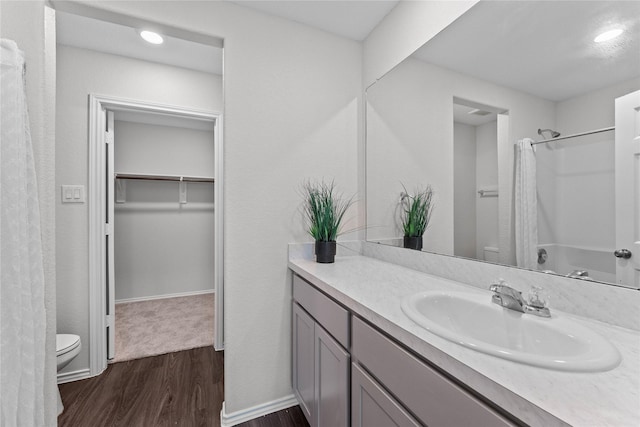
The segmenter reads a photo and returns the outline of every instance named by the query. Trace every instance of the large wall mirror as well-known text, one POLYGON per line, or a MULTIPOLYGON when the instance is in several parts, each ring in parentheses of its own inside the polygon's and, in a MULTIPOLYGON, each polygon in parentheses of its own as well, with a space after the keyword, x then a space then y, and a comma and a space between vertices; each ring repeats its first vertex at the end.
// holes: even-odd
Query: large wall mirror
POLYGON ((367 241, 403 246, 403 234, 399 221, 402 195, 430 185, 434 191, 435 208, 423 240, 423 251, 527 268, 547 273, 632 287, 640 284, 640 250, 639 219, 632 220, 624 231, 625 243, 620 243, 621 212, 639 217, 639 182, 632 192, 621 193, 619 183, 639 181, 637 174, 621 179, 617 165, 616 99, 640 91, 640 2, 608 1, 561 2, 529 1, 520 2, 482 1, 367 89, 366 128, 367 241), (624 30, 617 38, 598 43, 593 40, 602 32, 616 28, 624 30), (532 253, 521 255, 529 235, 535 242, 532 253), (516 175, 533 177, 527 186, 516 180, 516 175), (537 205, 531 210, 525 199, 533 195, 537 205), (630 259, 620 249, 638 250, 630 259), (534 166, 525 159, 532 154, 534 166))

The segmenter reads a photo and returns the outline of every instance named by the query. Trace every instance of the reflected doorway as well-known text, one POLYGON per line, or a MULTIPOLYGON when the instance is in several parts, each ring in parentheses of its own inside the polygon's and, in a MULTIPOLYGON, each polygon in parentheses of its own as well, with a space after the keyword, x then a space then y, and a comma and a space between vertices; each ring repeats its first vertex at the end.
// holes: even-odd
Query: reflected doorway
POLYGON ((454 195, 454 255, 497 263, 500 259, 499 196, 498 162, 499 130, 499 117, 506 118, 502 109, 456 98, 453 105, 454 195))

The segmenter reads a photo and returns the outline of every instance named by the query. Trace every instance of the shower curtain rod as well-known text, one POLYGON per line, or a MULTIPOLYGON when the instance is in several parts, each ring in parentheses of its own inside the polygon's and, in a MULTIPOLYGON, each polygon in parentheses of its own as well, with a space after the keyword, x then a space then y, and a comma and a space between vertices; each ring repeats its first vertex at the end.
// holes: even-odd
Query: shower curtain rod
POLYGON ((586 132, 580 133, 548 139, 539 141, 535 141, 530 143, 532 146, 538 144, 549 142, 553 142, 561 140, 566 139, 583 136, 605 132, 615 130, 615 127, 609 127, 586 132))
POLYGON ((164 175, 133 174, 122 173, 115 173, 115 179, 127 179, 148 180, 152 180, 186 182, 200 182, 213 183, 215 178, 205 177, 186 176, 164 175))

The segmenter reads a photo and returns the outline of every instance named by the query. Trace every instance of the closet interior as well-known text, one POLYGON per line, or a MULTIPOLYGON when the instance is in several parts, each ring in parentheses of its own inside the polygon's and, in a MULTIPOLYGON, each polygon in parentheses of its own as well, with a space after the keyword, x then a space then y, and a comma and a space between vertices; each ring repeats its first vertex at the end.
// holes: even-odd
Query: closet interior
POLYGON ((111 362, 127 360, 213 344, 214 334, 214 160, 214 121, 151 113, 116 111, 114 125, 113 175, 114 237, 115 317, 115 355, 111 362))

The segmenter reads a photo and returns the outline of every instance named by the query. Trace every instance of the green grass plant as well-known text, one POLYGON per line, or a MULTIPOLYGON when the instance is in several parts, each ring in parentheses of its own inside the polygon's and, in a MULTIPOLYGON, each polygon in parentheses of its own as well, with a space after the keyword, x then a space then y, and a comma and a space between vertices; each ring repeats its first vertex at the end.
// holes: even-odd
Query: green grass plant
POLYGON ((434 207, 433 188, 428 184, 425 188, 417 190, 414 195, 409 195, 403 185, 404 191, 401 197, 401 222, 404 236, 409 237, 419 237, 423 235, 429 224, 434 207))
POLYGON ((340 232, 342 221, 346 212, 353 202, 353 197, 346 199, 341 194, 337 192, 333 180, 329 185, 323 181, 319 182, 308 181, 303 184, 304 206, 304 211, 308 224, 308 233, 317 241, 335 241, 340 232))

